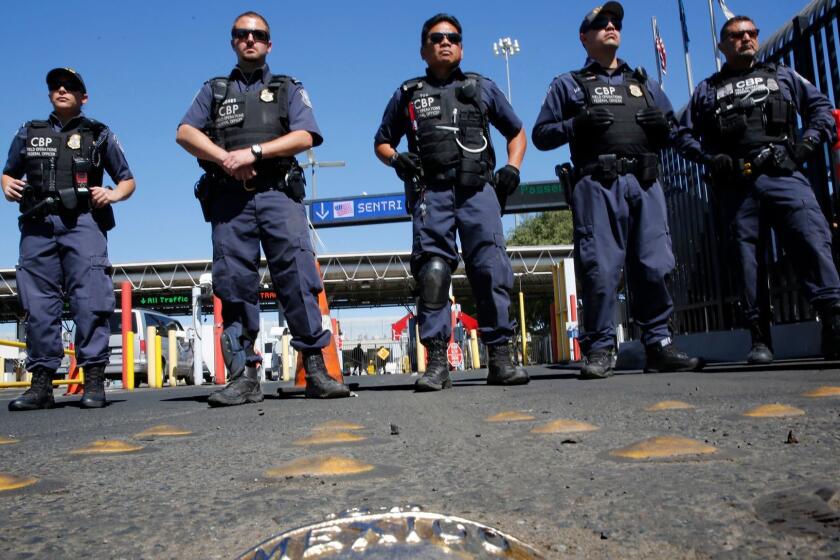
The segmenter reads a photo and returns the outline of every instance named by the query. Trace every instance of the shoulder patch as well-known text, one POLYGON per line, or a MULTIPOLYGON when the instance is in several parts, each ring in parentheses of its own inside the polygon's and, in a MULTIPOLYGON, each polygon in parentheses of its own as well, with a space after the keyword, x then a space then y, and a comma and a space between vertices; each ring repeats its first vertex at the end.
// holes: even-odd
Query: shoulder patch
POLYGON ((300 93, 301 99, 304 104, 312 110, 313 106, 310 98, 307 92, 304 88, 300 88, 300 93))

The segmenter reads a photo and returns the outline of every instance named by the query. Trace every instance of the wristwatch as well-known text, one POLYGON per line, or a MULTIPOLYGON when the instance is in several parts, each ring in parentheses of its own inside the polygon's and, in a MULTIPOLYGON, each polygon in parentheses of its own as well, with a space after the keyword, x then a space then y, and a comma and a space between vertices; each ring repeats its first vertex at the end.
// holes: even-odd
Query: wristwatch
POLYGON ((263 152, 262 148, 260 144, 255 144, 250 147, 251 152, 254 156, 256 161, 260 161, 261 160, 263 156, 263 152))

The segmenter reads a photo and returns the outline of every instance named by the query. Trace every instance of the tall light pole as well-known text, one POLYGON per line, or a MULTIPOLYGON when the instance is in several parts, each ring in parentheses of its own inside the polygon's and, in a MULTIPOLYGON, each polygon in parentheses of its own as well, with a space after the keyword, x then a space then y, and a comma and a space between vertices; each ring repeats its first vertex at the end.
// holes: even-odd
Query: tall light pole
POLYGON ((309 149, 306 153, 308 161, 300 165, 303 168, 311 168, 312 196, 313 200, 317 198, 316 167, 345 167, 346 163, 343 161, 329 161, 325 162, 317 161, 313 149, 309 149))
POLYGON ((509 65, 509 58, 520 52, 520 48, 518 40, 504 37, 493 43, 493 51, 496 56, 503 55, 505 60, 508 95, 508 99, 509 103, 512 103, 511 90, 511 85, 509 65))

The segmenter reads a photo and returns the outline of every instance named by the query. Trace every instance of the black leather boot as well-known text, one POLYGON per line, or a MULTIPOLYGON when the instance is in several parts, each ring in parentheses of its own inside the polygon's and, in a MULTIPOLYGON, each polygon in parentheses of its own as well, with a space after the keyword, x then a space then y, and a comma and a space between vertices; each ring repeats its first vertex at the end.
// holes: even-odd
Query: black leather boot
POLYGON ((505 343, 497 345, 492 345, 488 346, 488 351, 489 357, 487 385, 523 385, 529 383, 530 379, 526 371, 522 366, 513 364, 510 355, 510 350, 508 344, 505 343))
POLYGON ((20 396, 9 403, 8 408, 11 411, 24 411, 53 408, 55 405, 54 400, 52 383, 54 372, 46 369, 37 369, 32 372, 31 386, 20 396))
POLYGON ((424 375, 415 383, 415 390, 419 392, 428 392, 451 388, 452 384, 449 372, 449 367, 446 354, 447 341, 443 339, 433 339, 423 342, 429 353, 429 358, 424 375))
POLYGON ((90 366, 84 368, 84 393, 80 402, 81 408, 101 408, 107 405, 105 391, 105 379, 104 366, 90 366))
POLYGON ((823 307, 819 312, 822 329, 821 330, 821 352, 826 359, 833 360, 840 359, 840 301, 823 307))
POLYGON ((253 366, 246 366, 243 373, 231 379, 225 387, 210 394, 208 398, 208 403, 211 407, 234 406, 249 403, 257 403, 265 400, 260 388, 260 382, 258 372, 258 368, 253 366))
POLYGON ((691 357, 677 348, 675 344, 668 338, 653 344, 646 346, 646 363, 645 372, 649 373, 668 372, 677 372, 698 371, 704 367, 705 363, 703 359, 698 357, 691 357))
POLYGON ((751 335, 751 348, 747 355, 746 360, 748 364, 755 365, 764 365, 772 363, 774 359, 771 342, 767 328, 769 328, 769 324, 763 327, 759 322, 749 324, 749 328, 751 335))
POLYGON ((588 380, 605 379, 612 376, 614 372, 615 356, 614 349, 610 347, 592 350, 586 355, 583 365, 580 370, 579 377, 582 380, 588 380))
POLYGON ((334 398, 344 398, 350 396, 350 391, 347 386, 335 380, 329 376, 323 357, 321 349, 311 352, 304 353, 304 367, 306 374, 306 385, 305 394, 307 398, 329 399, 334 398))

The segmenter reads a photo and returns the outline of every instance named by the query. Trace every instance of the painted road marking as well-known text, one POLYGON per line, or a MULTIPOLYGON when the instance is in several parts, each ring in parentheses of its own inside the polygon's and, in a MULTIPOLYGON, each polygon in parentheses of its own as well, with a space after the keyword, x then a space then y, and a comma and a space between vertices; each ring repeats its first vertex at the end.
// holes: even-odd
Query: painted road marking
POLYGON ((699 441, 687 438, 675 436, 660 436, 641 441, 610 452, 614 456, 632 459, 652 459, 711 454, 717 453, 717 448, 699 441))
POLYGON ((365 429, 363 428, 365 427, 359 424, 340 420, 334 420, 325 422, 313 428, 313 430, 327 430, 348 431, 365 429))
POLYGON ((801 416, 805 415, 805 411, 795 407, 778 403, 772 403, 758 406, 745 412, 743 416, 754 417, 786 417, 801 416))
POLYGON ((374 466, 346 456, 324 456, 322 457, 304 457, 285 463, 280 466, 266 471, 265 476, 269 478, 279 478, 308 475, 315 476, 346 476, 364 473, 373 470, 374 466))
POLYGON ((173 437, 191 435, 193 432, 170 425, 157 425, 135 434, 135 438, 154 437, 173 437))
POLYGON ((669 410, 681 410, 694 409, 694 406, 686 402, 674 400, 665 400, 646 407, 645 410, 650 412, 669 410))
POLYGON ((111 454, 135 452, 144 448, 138 445, 119 440, 100 440, 83 447, 71 451, 70 454, 77 455, 102 454, 111 454))
POLYGON ((307 437, 295 441, 294 445, 302 446, 317 445, 324 445, 342 443, 349 443, 363 441, 367 437, 350 432, 335 432, 321 431, 307 437))
POLYGON ((19 443, 20 441, 19 439, 15 438, 0 436, 0 445, 7 445, 19 443))
POLYGON ((36 483, 38 479, 31 477, 21 477, 6 473, 0 473, 0 492, 14 490, 30 486, 36 483))
POLYGON ((488 422, 511 422, 535 420, 535 417, 526 413, 518 411, 506 411, 490 416, 485 419, 488 422))
POLYGON ((840 386, 822 386, 818 388, 802 394, 803 397, 818 398, 840 396, 840 386))
POLYGON ((540 434, 573 433, 595 431, 599 429, 598 427, 586 422, 564 419, 558 419, 539 426, 534 427, 530 433, 540 434))

